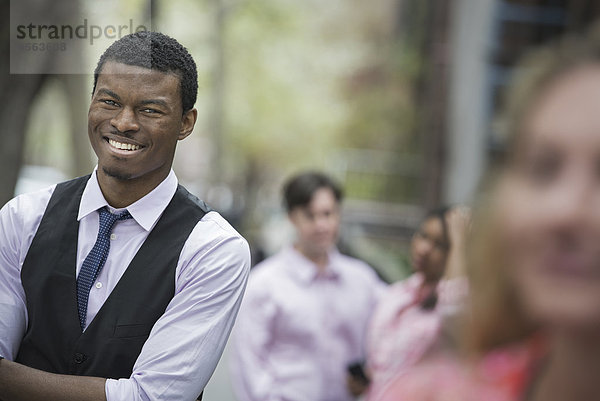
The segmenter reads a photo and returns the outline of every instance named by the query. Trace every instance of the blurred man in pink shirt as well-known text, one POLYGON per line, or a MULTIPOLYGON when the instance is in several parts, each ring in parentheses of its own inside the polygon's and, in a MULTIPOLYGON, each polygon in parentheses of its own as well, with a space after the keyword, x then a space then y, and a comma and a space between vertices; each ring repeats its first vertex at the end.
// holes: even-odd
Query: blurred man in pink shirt
POLYGON ((297 237, 293 244, 256 266, 251 274, 234 333, 232 356, 232 369, 234 389, 239 401, 349 401, 355 399, 346 387, 347 367, 353 363, 364 359, 366 327, 380 292, 384 286, 373 270, 363 262, 340 254, 335 247, 339 231, 341 190, 329 177, 319 173, 304 173, 292 178, 284 187, 284 199, 289 218, 296 231, 297 237))

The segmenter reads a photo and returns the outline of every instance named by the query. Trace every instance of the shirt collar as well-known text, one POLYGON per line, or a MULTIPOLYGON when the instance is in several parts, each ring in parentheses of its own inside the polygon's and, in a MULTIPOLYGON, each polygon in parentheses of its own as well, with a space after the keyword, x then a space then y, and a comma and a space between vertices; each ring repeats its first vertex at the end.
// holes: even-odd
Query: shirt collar
POLYGON ((340 270, 339 261, 340 255, 337 249, 333 248, 328 252, 329 262, 324 272, 320 273, 318 267, 310 260, 292 246, 289 246, 285 251, 286 256, 290 262, 285 266, 298 281, 308 284, 318 279, 333 280, 339 279, 340 275, 340 270))
MULTIPOLYGON (((146 195, 126 208, 132 216, 135 221, 147 231, 150 231, 158 220, 174 195, 178 184, 177 177, 172 169, 169 174, 159 185, 146 195)), ((93 212, 105 206, 110 206, 104 197, 100 188, 97 178, 97 166, 96 166, 84 190, 80 204, 78 216, 78 221, 93 212)))

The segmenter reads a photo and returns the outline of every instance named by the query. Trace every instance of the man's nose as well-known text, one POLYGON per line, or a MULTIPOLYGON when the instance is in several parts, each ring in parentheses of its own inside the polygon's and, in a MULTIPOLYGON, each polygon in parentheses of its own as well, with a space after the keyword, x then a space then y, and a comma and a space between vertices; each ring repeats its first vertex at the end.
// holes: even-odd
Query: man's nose
POLYGON ((116 116, 111 119, 111 125, 115 128, 120 132, 135 132, 139 130, 139 127, 134 110, 125 106, 116 116))

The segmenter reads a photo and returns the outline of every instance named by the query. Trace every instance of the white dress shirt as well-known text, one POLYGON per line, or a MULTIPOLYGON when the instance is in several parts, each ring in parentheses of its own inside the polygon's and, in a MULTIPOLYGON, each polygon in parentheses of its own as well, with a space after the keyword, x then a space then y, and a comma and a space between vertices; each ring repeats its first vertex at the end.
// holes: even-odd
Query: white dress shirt
MULTIPOLYGON (((105 388, 108 401, 164 400, 195 400, 210 378, 222 353, 239 308, 249 272, 250 256, 247 243, 218 213, 211 211, 198 222, 183 246, 175 272, 175 294, 164 313, 155 324, 135 364, 130 379, 107 380, 105 388)), ((21 268, 55 186, 43 190, 18 196, 6 204, 0 211, 0 354, 11 360, 15 358, 28 323, 24 292, 20 279, 21 268)), ((87 313, 87 325, 91 322, 113 289, 174 195, 177 187, 177 178, 172 170, 168 177, 149 194, 126 208, 134 218, 118 222, 113 229, 109 255, 90 292, 87 313)), ((84 190, 78 214, 79 226, 76 273, 80 270, 83 261, 95 243, 99 221, 97 209, 108 205, 102 194, 94 171, 84 190)))

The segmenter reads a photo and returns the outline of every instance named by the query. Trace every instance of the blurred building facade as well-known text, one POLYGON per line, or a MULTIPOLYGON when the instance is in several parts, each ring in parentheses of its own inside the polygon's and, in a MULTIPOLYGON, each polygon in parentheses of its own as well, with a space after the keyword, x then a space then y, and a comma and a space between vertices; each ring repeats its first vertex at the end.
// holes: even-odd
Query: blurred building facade
POLYGON ((501 104, 503 92, 514 72, 516 63, 530 49, 569 33, 582 33, 600 17, 600 3, 592 0, 482 0, 476 1, 460 0, 453 2, 451 36, 452 40, 450 86, 448 100, 448 132, 447 165, 445 171, 443 198, 446 202, 464 202, 471 198, 474 193, 481 173, 490 157, 497 151, 498 142, 492 124, 493 117, 501 104))
MULTIPOLYGON (((371 236, 376 241, 394 243, 406 249, 411 231, 424 211, 440 204, 470 203, 476 193, 481 176, 490 160, 498 150, 498 141, 492 122, 501 105, 502 95, 520 58, 530 49, 566 34, 585 32, 600 16, 600 2, 592 0, 428 0, 418 1, 404 0, 399 2, 398 27, 400 33, 416 41, 424 62, 417 80, 415 99, 417 106, 417 121, 414 128, 419 139, 418 146, 408 158, 405 154, 392 165, 381 169, 388 177, 387 186, 407 187, 406 181, 418 183, 413 197, 400 202, 349 202, 346 219, 352 224, 363 228, 361 235, 371 236), (419 14, 425 30, 416 29, 408 20, 419 14)), ((386 157, 368 152, 346 153, 342 158, 349 173, 352 169, 373 173, 386 157)), ((392 276, 399 271, 390 271, 392 276)))

